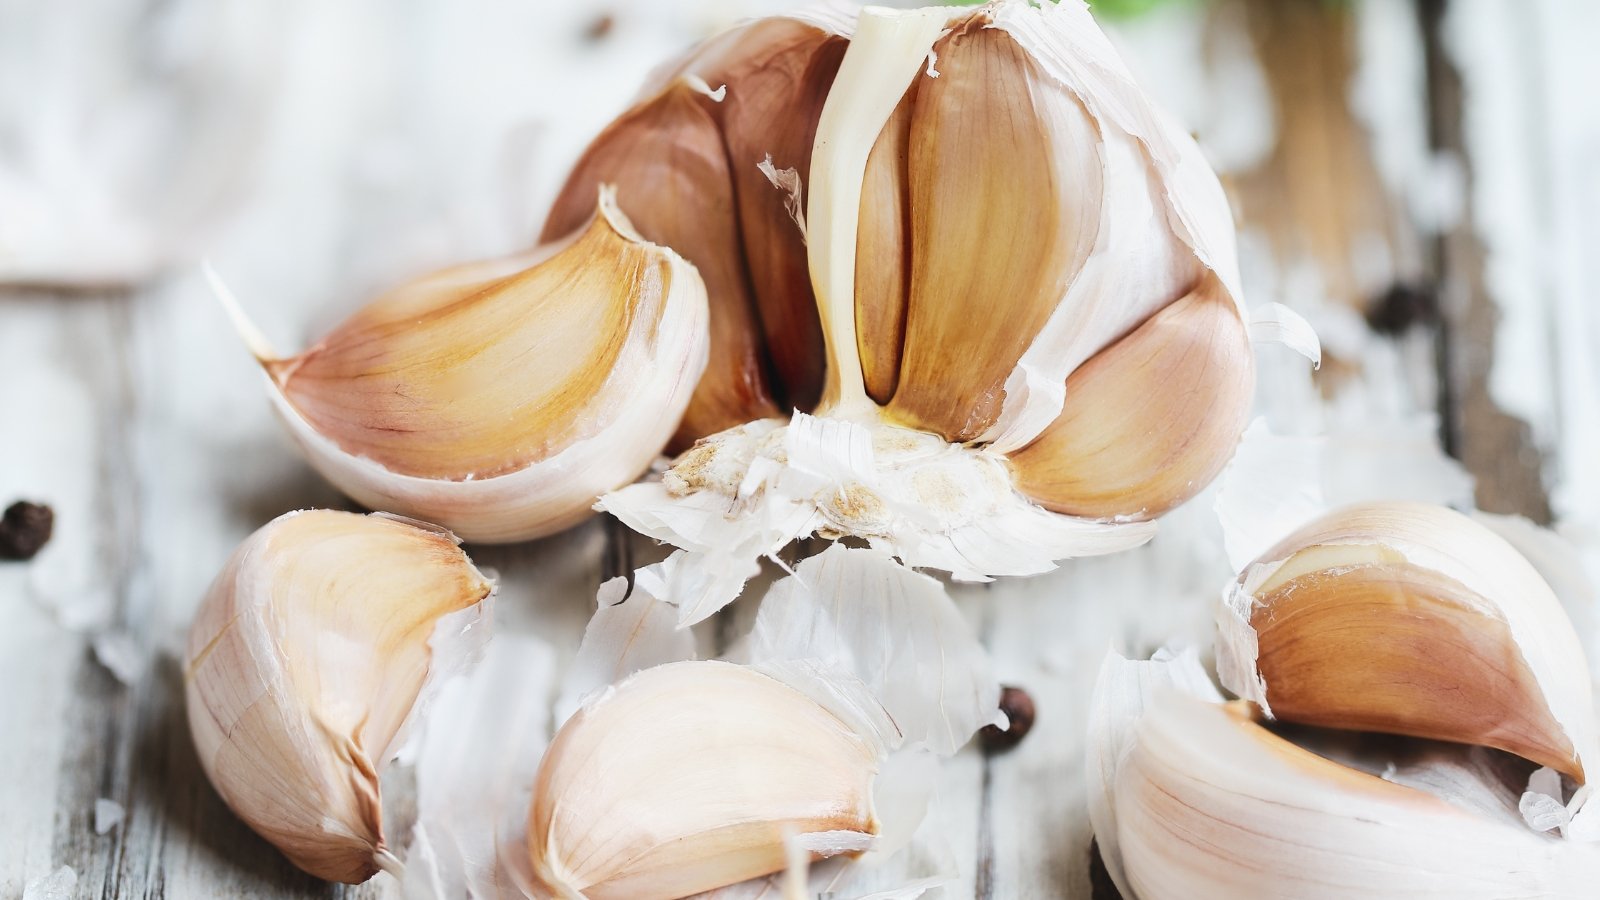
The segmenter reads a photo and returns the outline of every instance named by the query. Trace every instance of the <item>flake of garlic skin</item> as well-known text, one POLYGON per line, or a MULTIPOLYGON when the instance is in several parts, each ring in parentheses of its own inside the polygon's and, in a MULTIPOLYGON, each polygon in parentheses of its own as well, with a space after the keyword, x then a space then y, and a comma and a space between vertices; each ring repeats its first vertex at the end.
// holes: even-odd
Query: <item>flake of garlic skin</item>
POLYGON ((1422 791, 1397 784, 1334 763, 1278 737, 1252 721, 1247 704, 1220 705, 1168 692, 1154 698, 1135 724, 1130 748, 1119 760, 1113 790, 1119 864, 1135 898, 1331 898, 1410 897, 1486 898, 1511 896, 1586 897, 1600 873, 1600 856, 1587 847, 1540 836, 1514 822, 1482 817, 1422 791))
POLYGON ((1219 668, 1225 685, 1286 721, 1433 738, 1502 749, 1583 780, 1598 739, 1591 684, 1581 644, 1560 603, 1530 564, 1502 539, 1473 520, 1445 508, 1415 503, 1376 503, 1336 510, 1290 536, 1244 570, 1219 612, 1219 668))
POLYGON ((229 808, 301 868, 323 879, 356 883, 370 878, 389 857, 384 838, 378 779, 433 673, 441 668, 440 634, 475 626, 492 587, 446 532, 386 516, 315 510, 280 516, 242 543, 209 589, 189 634, 185 682, 189 723, 202 768, 229 808))
POLYGON ((1247 424, 1253 397, 1254 369, 1249 336, 1234 304, 1221 295, 1211 278, 1203 289, 1161 310, 1137 329, 1091 359, 1067 379, 1064 411, 1032 444, 1008 456, 1019 491, 1052 511, 1090 518, 1155 518, 1189 499, 1216 478, 1231 457, 1247 424))
POLYGON ((523 540, 559 531, 588 516, 596 497, 641 475, 671 436, 707 361, 707 311, 703 284, 695 268, 669 249, 647 242, 634 231, 610 190, 601 190, 599 209, 584 230, 529 257, 457 267, 402 287, 367 306, 306 352, 288 359, 265 359, 277 410, 317 470, 362 504, 440 523, 469 540, 492 542, 523 540))
POLYGON ((814 405, 822 382, 822 341, 806 270, 805 238, 785 208, 790 196, 768 183, 764 160, 775 170, 807 171, 818 113, 845 47, 838 23, 775 16, 756 20, 705 42, 663 73, 641 99, 594 140, 569 176, 544 226, 543 240, 558 239, 584 222, 597 184, 615 184, 630 201, 630 214, 643 236, 677 250, 698 267, 704 277, 712 313, 711 361, 674 439, 673 450, 682 450, 696 439, 795 407, 814 405))
POLYGON ((786 834, 847 831, 865 837, 877 832, 870 793, 882 751, 875 739, 859 733, 804 693, 754 669, 713 660, 666 664, 634 674, 579 711, 558 732, 541 763, 529 819, 529 851, 542 886, 556 896, 597 900, 682 897, 784 869, 786 834))

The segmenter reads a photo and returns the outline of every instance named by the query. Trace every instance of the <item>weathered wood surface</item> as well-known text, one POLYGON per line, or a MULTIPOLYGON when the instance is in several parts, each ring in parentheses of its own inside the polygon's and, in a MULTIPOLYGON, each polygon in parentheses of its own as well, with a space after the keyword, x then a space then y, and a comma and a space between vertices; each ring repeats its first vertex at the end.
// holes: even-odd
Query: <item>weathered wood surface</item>
MULTIPOLYGON (((1571 527, 1596 529, 1597 480, 1582 451, 1600 437, 1599 315, 1585 298, 1600 274, 1593 209, 1600 208, 1600 118, 1578 85, 1600 83, 1582 36, 1600 33, 1600 11, 1581 0, 1563 2, 1223 0, 1116 26, 1136 71, 1202 139, 1236 198, 1250 300, 1287 302, 1337 334, 1365 313, 1389 335, 1328 342, 1329 360, 1318 380, 1263 384, 1262 405, 1310 411, 1284 427, 1309 430, 1437 412, 1447 444, 1477 477, 1481 505, 1548 519, 1553 508, 1571 527), (1496 268, 1541 275, 1543 291, 1503 297, 1496 268), (1548 256, 1531 261, 1527 234, 1548 256), (1498 129, 1483 117, 1516 116, 1498 129), (1536 199, 1506 206, 1523 189, 1536 199)), ((270 417, 254 370, 191 266, 134 289, 90 292, 0 290, 0 503, 24 495, 53 504, 58 537, 32 565, 0 564, 0 898, 19 897, 27 883, 70 864, 80 898, 374 898, 394 892, 383 876, 362 887, 327 886, 299 873, 231 816, 200 774, 184 721, 179 649, 193 606, 233 544, 278 512, 344 503, 296 458, 270 417), (94 636, 129 636, 141 669, 123 685, 90 650, 94 636), (103 836, 92 825, 97 799, 120 803, 127 819, 103 836)), ((282 93, 271 113, 255 190, 205 249, 272 335, 286 346, 318 331, 380 284, 443 262, 505 250, 530 234, 561 165, 631 92, 649 64, 738 5, 615 3, 609 28, 595 15, 480 2, 433 9, 366 2, 288 5, 282 93)), ((1113 559, 1071 563, 1054 575, 956 591, 1006 681, 1028 686, 1040 708, 1035 733, 1012 754, 988 760, 968 750, 943 769, 934 815, 961 875, 946 898, 1088 896, 1088 826, 1082 807, 1082 729, 1089 688, 1105 646, 1143 653, 1172 638, 1205 639, 1210 595, 1226 572, 1174 558, 1158 537, 1155 546, 1113 559)), ((572 656, 607 560, 625 550, 601 521, 522 547, 470 548, 476 560, 502 574, 502 625, 542 636, 562 666, 572 656)))

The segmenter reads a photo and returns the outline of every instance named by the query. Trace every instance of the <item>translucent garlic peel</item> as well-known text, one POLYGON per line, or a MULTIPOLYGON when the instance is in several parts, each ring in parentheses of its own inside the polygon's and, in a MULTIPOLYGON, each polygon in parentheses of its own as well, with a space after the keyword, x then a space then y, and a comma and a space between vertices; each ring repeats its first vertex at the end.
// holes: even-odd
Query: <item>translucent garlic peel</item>
POLYGON ((559 531, 586 517, 597 495, 635 479, 654 459, 676 426, 707 359, 708 329, 705 291, 696 270, 673 252, 640 239, 608 191, 602 191, 598 213, 585 231, 525 269, 502 275, 526 260, 452 269, 384 297, 299 358, 267 362, 273 404, 315 469, 364 505, 441 523, 469 540, 496 542, 522 540, 559 531), (612 312, 596 316, 596 303, 612 312))
POLYGON ((1501 538, 1466 517, 1442 507, 1413 503, 1378 503, 1338 510, 1301 529, 1244 570, 1218 610, 1218 669, 1225 686, 1283 719, 1341 727, 1358 727, 1490 746, 1508 750, 1582 779, 1595 751, 1597 730, 1589 672, 1581 644, 1559 601, 1531 565, 1501 538))
POLYGON ((1549 839, 1518 825, 1475 815, 1424 792, 1346 768, 1283 740, 1255 724, 1243 704, 1219 705, 1173 693, 1154 698, 1137 723, 1131 745, 1119 765, 1114 791, 1118 850, 1133 897, 1231 898, 1240 896, 1293 898, 1589 896, 1600 869, 1600 856, 1585 846, 1549 839))
POLYGON ((256 532, 237 549, 206 595, 189 635, 185 683, 190 726, 201 763, 212 783, 235 813, 300 867, 321 878, 356 883, 370 877, 387 857, 377 775, 395 752, 429 680, 450 661, 441 659, 438 640, 474 626, 493 588, 447 533, 386 516, 316 510, 283 515, 256 532))
POLYGON ((753 669, 714 660, 667 664, 635 674, 589 704, 563 726, 541 762, 529 824, 529 848, 539 880, 556 896, 603 900, 641 896, 685 896, 784 869, 786 833, 829 832, 875 833, 870 790, 882 751, 876 741, 857 733, 801 692, 753 669))

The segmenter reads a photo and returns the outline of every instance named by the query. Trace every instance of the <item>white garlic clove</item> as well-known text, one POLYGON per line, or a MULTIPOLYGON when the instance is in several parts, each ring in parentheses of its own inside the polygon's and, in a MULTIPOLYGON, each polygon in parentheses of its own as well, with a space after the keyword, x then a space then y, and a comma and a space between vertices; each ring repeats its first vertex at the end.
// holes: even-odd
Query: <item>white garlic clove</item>
POLYGON ((1591 896, 1600 871, 1600 856, 1592 848, 1539 835, 1513 821, 1479 815, 1422 791, 1347 768, 1288 742, 1252 721, 1248 703, 1216 704, 1173 692, 1154 697, 1136 723, 1127 750, 1119 757, 1113 790, 1118 866, 1134 898, 1318 898, 1433 897, 1466 898, 1591 896))
POLYGON ((848 832, 853 847, 877 831, 870 793, 882 751, 875 737, 864 736, 802 692, 754 669, 711 660, 660 665, 633 675, 575 714, 558 732, 540 765, 529 822, 529 850, 538 876, 553 896, 597 900, 682 897, 784 869, 786 834, 848 832))
POLYGON ((1249 418, 1254 386, 1252 352, 1248 332, 1235 307, 1209 278, 1201 289, 1163 309, 1130 334, 1094 356, 1067 379, 1064 411, 1032 444, 1008 457, 1020 492, 1052 511, 1090 518, 1153 519, 1194 496, 1219 474, 1232 456, 1249 418))
POLYGON ((785 207, 788 196, 770 184, 758 165, 768 158, 774 170, 808 171, 817 116, 845 47, 841 23, 787 17, 758 19, 710 40, 673 65, 660 84, 595 139, 568 178, 544 228, 545 240, 558 239, 583 223, 590 214, 596 185, 615 184, 628 201, 631 218, 644 237, 675 249, 697 266, 705 280, 711 310, 711 359, 672 445, 679 451, 699 438, 798 406, 809 409, 821 389, 823 356, 820 329, 807 274, 804 236, 785 207))
POLYGON ((202 768, 230 808, 299 867, 320 878, 351 883, 365 881, 390 859, 382 825, 378 775, 395 751, 427 682, 447 663, 435 641, 474 626, 493 587, 445 532, 388 516, 317 510, 285 514, 257 531, 237 549, 210 588, 190 631, 185 672, 189 724, 202 768))
POLYGON ((403 286, 371 303, 306 352, 287 359, 264 359, 278 410, 318 471, 364 505, 441 523, 469 540, 498 542, 528 539, 561 530, 589 515, 596 496, 635 479, 656 457, 677 425, 708 355, 705 290, 695 268, 669 249, 644 241, 622 214, 612 192, 602 190, 598 212, 583 231, 530 257, 456 267, 403 286))
POLYGON ((1596 751, 1597 728, 1589 670, 1581 644, 1561 604, 1534 568, 1502 538, 1465 516, 1445 508, 1415 503, 1374 503, 1337 510, 1290 536, 1243 571, 1219 612, 1218 668, 1225 685, 1285 721, 1447 740, 1502 749, 1583 780, 1596 751))

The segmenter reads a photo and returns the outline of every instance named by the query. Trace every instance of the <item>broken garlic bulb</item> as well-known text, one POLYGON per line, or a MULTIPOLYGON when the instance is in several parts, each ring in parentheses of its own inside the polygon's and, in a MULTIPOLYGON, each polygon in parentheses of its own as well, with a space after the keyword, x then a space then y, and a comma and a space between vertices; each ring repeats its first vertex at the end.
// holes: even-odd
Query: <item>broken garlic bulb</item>
POLYGON ((561 530, 588 516, 598 495, 636 479, 654 460, 676 427, 707 358, 708 327, 704 287, 694 267, 670 250, 641 239, 620 209, 613 190, 604 189, 584 228, 527 256, 459 266, 413 281, 373 301, 304 353, 277 359, 243 322, 242 329, 268 374, 274 406, 315 468, 344 492, 367 506, 437 522, 470 541, 500 542, 528 539, 561 530))
POLYGON ((1334 511, 1290 535, 1242 572, 1218 612, 1218 667, 1224 686, 1281 720, 1328 727, 1384 732, 1494 747, 1555 769, 1582 783, 1600 748, 1589 668, 1579 639, 1559 600, 1531 564, 1503 539, 1472 519, 1445 508, 1417 503, 1373 503, 1334 511))
POLYGON ((445 531, 392 516, 313 510, 285 514, 253 533, 234 553, 207 593, 189 634, 185 679, 188 720, 200 763, 223 800, 242 820, 304 870, 326 880, 360 883, 394 862, 385 842, 378 774, 395 752, 428 684, 470 649, 459 636, 482 629, 483 603, 494 589, 445 531))
POLYGON ((818 855, 866 850, 877 829, 872 812, 872 785, 883 750, 875 736, 864 735, 804 693, 752 668, 713 660, 670 663, 638 672, 589 702, 561 727, 540 764, 529 821, 529 850, 540 886, 555 897, 600 900, 684 897, 784 869, 786 836, 822 838, 807 844, 818 855))
POLYGON ((1478 814, 1427 792, 1343 766, 1281 738, 1254 722, 1247 703, 1218 704, 1173 692, 1154 697, 1133 726, 1127 748, 1119 757, 1112 787, 1116 859, 1107 861, 1130 900, 1238 898, 1439 898, 1591 897, 1600 874, 1600 855, 1592 847, 1537 834, 1517 821, 1478 814))
POLYGON ((1150 104, 1082 4, 996 0, 973 9, 863 10, 853 28, 768 19, 721 37, 673 69, 673 79, 596 139, 567 188, 579 197, 599 178, 653 178, 700 199, 698 207, 677 203, 669 190, 646 201, 653 239, 686 241, 686 255, 726 267, 726 277, 708 278, 716 348, 738 345, 711 365, 728 369, 702 391, 756 383, 770 369, 780 380, 759 404, 720 404, 721 415, 687 419, 677 441, 701 437, 662 480, 612 492, 601 505, 635 529, 685 550, 680 594, 697 594, 721 572, 750 572, 757 557, 809 534, 860 537, 913 565, 940 568, 969 581, 1047 571, 1063 558, 1120 550, 1149 540, 1152 520, 1205 488, 1233 454, 1253 399, 1253 356, 1241 300, 1231 215, 1219 184, 1190 137, 1150 104), (812 383, 792 384, 781 354, 808 354, 811 328, 754 328, 811 297, 826 368, 818 407, 782 422, 770 409, 784 400, 804 411, 812 383), (765 291, 750 233, 773 234, 774 224, 805 242, 811 290, 765 291), (816 119, 809 154, 792 142, 812 114, 816 119), (784 122, 780 141, 751 130, 771 120, 784 122))

